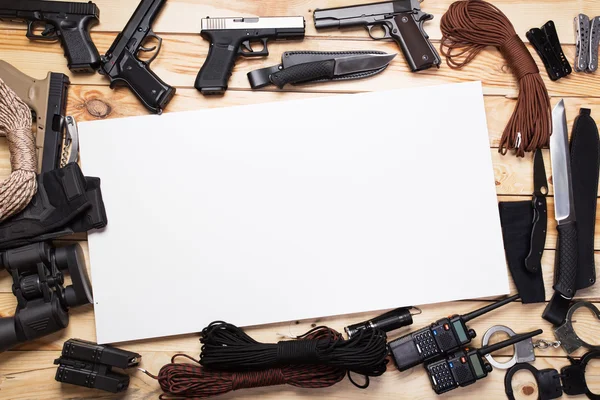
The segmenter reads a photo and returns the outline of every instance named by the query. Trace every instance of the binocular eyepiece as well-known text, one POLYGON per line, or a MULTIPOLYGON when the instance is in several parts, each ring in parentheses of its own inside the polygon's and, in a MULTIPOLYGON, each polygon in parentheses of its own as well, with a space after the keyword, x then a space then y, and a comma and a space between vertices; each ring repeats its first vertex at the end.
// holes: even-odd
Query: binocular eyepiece
POLYGON ((79 244, 56 248, 47 243, 42 242, 0 252, 0 268, 5 268, 13 277, 13 292, 17 298, 18 303, 14 317, 0 318, 0 351, 4 351, 19 343, 44 336, 65 328, 68 324, 68 309, 93 302, 91 287, 85 268, 83 252, 79 244), (64 288, 64 274, 67 270, 73 283, 64 288))

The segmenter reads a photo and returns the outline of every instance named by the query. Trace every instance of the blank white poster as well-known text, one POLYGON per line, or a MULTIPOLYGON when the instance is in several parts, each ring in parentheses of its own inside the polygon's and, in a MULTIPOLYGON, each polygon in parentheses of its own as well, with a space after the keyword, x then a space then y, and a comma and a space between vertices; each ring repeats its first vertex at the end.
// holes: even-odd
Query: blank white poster
POLYGON ((376 310, 402 306, 499 295, 509 292, 481 84, 469 83, 302 100, 80 123, 81 164, 85 175, 100 177, 109 223, 105 231, 89 234, 89 244, 98 343, 106 343, 197 332, 214 320, 223 320, 242 326, 376 310))

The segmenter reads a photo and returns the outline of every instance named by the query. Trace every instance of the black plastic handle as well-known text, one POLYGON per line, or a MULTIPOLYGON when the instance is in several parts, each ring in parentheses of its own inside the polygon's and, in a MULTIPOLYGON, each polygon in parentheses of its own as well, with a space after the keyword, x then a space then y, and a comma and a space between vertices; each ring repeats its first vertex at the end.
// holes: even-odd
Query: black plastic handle
POLYGON ((228 85, 228 81, 232 73, 235 61, 239 54, 239 43, 233 45, 229 43, 220 43, 210 38, 211 42, 206 60, 198 74, 195 83, 195 88, 205 95, 221 94, 227 90, 228 85))
POLYGON ((71 16, 67 19, 62 19, 58 22, 57 33, 60 38, 68 64, 68 68, 74 72, 95 72, 98 68, 100 64, 100 56, 97 49, 90 36, 90 29, 100 21, 94 16, 85 15, 81 17, 71 16))
POLYGON ((555 262, 555 282, 554 289, 566 298, 572 298, 575 293, 577 273, 578 251, 577 230, 575 221, 557 226, 558 234, 558 244, 555 262))
POLYGON ((426 20, 434 18, 427 14, 421 22, 416 22, 411 13, 401 13, 394 17, 394 23, 390 34, 395 41, 400 47, 410 67, 412 72, 415 72, 427 69, 435 65, 439 67, 441 60, 438 53, 430 42, 428 36, 423 30, 421 25, 426 20))
POLYGON ((125 83, 136 95, 149 110, 160 115, 164 108, 175 94, 176 89, 163 82, 158 76, 151 71, 146 63, 138 60, 128 52, 124 52, 119 64, 121 68, 117 78, 111 80, 111 89, 117 83, 125 83))
POLYGON ((302 82, 306 82, 319 79, 330 79, 334 77, 335 60, 327 60, 323 61, 313 62, 296 65, 282 70, 271 75, 270 78, 271 82, 281 89, 287 84, 292 84, 302 82))
POLYGON ((534 196, 533 200, 534 218, 530 242, 530 250, 525 260, 526 269, 530 272, 534 273, 541 270, 541 260, 545 245, 547 226, 547 204, 545 196, 534 196))

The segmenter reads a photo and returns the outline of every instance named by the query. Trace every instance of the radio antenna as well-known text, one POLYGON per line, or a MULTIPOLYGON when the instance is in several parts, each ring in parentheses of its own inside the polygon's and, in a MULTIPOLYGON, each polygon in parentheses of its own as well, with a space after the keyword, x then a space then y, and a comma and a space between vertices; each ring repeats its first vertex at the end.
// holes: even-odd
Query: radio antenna
POLYGON ((483 355, 491 353, 495 351, 509 346, 524 340, 543 333, 543 329, 539 329, 534 331, 526 333, 520 334, 515 335, 508 339, 488 346, 483 347, 478 350, 478 353, 483 356, 483 355))
POLYGON ((517 299, 520 297, 519 294, 516 294, 507 298, 491 304, 469 313, 462 316, 462 319, 466 322, 482 315, 496 309, 517 299))

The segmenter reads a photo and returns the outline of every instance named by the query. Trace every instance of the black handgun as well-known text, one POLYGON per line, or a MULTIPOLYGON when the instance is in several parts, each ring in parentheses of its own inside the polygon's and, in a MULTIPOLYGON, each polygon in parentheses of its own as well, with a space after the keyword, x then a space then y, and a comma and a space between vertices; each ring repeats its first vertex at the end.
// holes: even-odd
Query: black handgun
POLYGON ((100 62, 100 56, 90 36, 90 28, 99 23, 99 8, 93 3, 80 3, 57 1, 23 0, 0 0, 0 20, 17 21, 15 22, 26 21, 28 25, 26 36, 31 40, 60 41, 68 61, 68 68, 74 72, 95 72, 100 62), (34 33, 35 28, 41 24, 45 24, 44 29, 39 36, 34 33))
POLYGON ((116 84, 124 84, 128 86, 149 110, 160 115, 165 107, 175 94, 176 89, 166 84, 155 74, 149 68, 150 64, 154 61, 161 49, 162 39, 153 32, 151 26, 167 0, 142 0, 124 29, 117 37, 108 51, 102 58, 100 69, 100 73, 107 76, 110 80, 110 87, 114 88, 116 84), (158 40, 158 45, 150 48, 143 47, 147 38, 153 38, 158 40), (155 52, 149 60, 139 60, 138 55, 139 51, 144 52, 155 52))
POLYGON ((371 37, 376 40, 387 39, 393 39, 400 47, 413 73, 422 70, 435 66, 439 67, 441 60, 439 55, 431 43, 423 28, 424 22, 433 19, 433 15, 421 12, 419 0, 398 0, 392 1, 326 9, 318 9, 314 11, 314 21, 316 29, 327 28, 337 28, 357 26, 365 26, 371 37), (377 25, 383 29, 383 36, 379 37, 374 34, 373 29, 377 25))
POLYGON ((207 58, 196 78, 195 88, 205 95, 216 94, 222 94, 227 88, 228 80, 231 75, 235 61, 238 56, 251 57, 268 56, 267 43, 269 39, 302 39, 305 34, 305 22, 302 16, 295 17, 265 17, 243 18, 202 18, 201 23, 201 36, 211 42, 207 58), (254 51, 251 46, 252 41, 261 41, 264 48, 260 51, 254 51))

